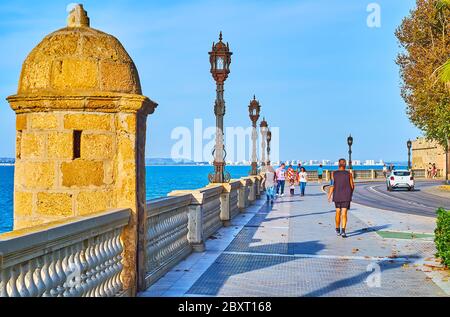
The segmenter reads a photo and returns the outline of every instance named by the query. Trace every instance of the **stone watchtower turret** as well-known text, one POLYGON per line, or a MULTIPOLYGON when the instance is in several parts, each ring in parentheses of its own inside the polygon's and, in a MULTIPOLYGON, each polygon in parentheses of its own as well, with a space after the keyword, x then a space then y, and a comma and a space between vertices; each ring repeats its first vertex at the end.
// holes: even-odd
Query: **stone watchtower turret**
MULTIPOLYGON (((131 208, 132 218, 123 238, 125 246, 124 266, 135 266, 136 227, 139 215, 145 207, 145 164, 144 160, 146 117, 158 106, 142 94, 137 70, 131 58, 118 40, 114 37, 90 27, 88 16, 81 5, 76 5, 69 14, 67 27, 48 35, 33 49, 23 64, 17 94, 6 98, 16 114, 16 158, 14 192, 14 228, 20 229, 69 217, 84 215, 111 208, 131 208)), ((133 287, 134 277, 130 276, 123 281, 125 287, 133 287)))

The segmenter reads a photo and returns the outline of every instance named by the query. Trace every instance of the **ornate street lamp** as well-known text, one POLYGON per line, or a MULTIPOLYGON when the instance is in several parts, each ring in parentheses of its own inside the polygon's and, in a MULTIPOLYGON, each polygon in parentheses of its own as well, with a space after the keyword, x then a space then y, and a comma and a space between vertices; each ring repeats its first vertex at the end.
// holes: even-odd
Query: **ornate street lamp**
POLYGON ((216 134, 215 147, 213 151, 214 161, 214 172, 209 174, 209 181, 212 183, 224 183, 230 181, 230 174, 225 171, 225 160, 226 154, 224 144, 223 120, 225 113, 225 103, 223 95, 224 89, 224 83, 227 78, 230 71, 229 67, 231 62, 231 58, 232 52, 230 52, 228 43, 222 42, 222 32, 220 32, 219 38, 219 42, 213 43, 211 53, 209 51, 211 68, 210 71, 216 83, 216 97, 214 111, 216 118, 216 134))
POLYGON ((272 131, 271 133, 270 128, 268 128, 267 135, 267 166, 269 166, 271 165, 270 156, 271 149, 270 147, 272 136, 272 131))
POLYGON ((257 122, 259 118, 260 114, 260 111, 261 107, 259 103, 256 99, 255 94, 253 97, 248 108, 249 110, 249 116, 252 123, 252 157, 251 170, 250 175, 257 175, 257 139, 258 135, 257 130, 257 122))
POLYGON ((352 170, 352 159, 351 154, 352 156, 352 150, 351 150, 353 143, 353 138, 350 133, 348 139, 347 137, 347 141, 349 148, 348 152, 349 156, 348 165, 349 165, 349 169, 352 170))
POLYGON ((409 140, 407 141, 408 157, 408 170, 411 170, 411 150, 412 144, 411 140, 409 140))
POLYGON ((268 125, 264 117, 261 123, 260 123, 261 143, 261 164, 263 171, 265 171, 266 161, 266 151, 267 137, 267 133, 268 125))

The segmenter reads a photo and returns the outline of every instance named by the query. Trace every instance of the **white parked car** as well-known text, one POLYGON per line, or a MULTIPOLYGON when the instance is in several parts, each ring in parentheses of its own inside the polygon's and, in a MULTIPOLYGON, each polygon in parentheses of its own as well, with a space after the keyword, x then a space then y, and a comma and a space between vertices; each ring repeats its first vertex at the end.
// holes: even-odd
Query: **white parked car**
POLYGON ((405 188, 409 190, 410 191, 414 189, 414 178, 410 170, 394 170, 386 177, 387 189, 388 191, 392 191, 394 189, 401 188, 405 188))

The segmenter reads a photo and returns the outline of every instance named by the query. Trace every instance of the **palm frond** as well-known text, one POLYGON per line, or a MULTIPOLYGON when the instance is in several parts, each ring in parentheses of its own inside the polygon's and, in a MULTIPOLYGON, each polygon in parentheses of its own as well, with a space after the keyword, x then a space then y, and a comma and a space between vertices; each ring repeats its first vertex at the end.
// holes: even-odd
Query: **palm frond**
POLYGON ((450 59, 448 59, 444 64, 437 69, 437 75, 440 81, 444 83, 449 83, 450 81, 450 59))
POLYGON ((441 10, 445 8, 450 8, 450 0, 440 0, 436 2, 436 8, 439 10, 441 10))

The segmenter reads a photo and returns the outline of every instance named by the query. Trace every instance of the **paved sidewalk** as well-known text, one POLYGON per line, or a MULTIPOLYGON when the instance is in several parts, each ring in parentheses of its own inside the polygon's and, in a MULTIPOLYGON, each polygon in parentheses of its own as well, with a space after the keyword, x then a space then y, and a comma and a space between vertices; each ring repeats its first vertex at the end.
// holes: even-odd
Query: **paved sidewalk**
POLYGON ((434 219, 420 216, 414 216, 370 208, 354 204, 349 214, 348 239, 337 237, 334 228, 334 206, 328 202, 317 184, 308 184, 306 196, 282 197, 271 207, 260 201, 244 213, 233 219, 231 227, 221 229, 214 239, 206 241, 206 252, 193 254, 183 261, 140 296, 353 296, 448 296, 449 286, 443 273, 436 273, 423 264, 433 264, 434 245, 431 238, 417 239, 402 239, 382 238, 381 233, 387 231, 425 233, 431 234, 434 228, 434 219))

